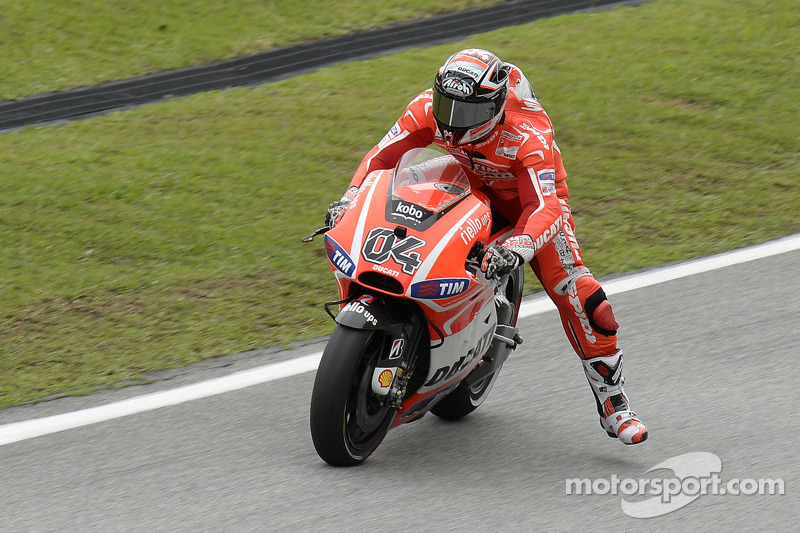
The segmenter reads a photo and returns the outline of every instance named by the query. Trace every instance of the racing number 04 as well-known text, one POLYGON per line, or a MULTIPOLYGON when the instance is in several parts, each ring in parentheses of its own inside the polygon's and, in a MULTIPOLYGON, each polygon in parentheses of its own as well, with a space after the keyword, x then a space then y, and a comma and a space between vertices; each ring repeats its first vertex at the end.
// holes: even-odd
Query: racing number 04
POLYGON ((401 266, 404 273, 411 275, 418 269, 422 262, 420 253, 411 251, 425 245, 426 242, 413 236, 407 236, 399 241, 393 230, 385 228, 375 228, 369 232, 362 250, 362 255, 367 261, 377 264, 384 264, 390 257, 401 266))

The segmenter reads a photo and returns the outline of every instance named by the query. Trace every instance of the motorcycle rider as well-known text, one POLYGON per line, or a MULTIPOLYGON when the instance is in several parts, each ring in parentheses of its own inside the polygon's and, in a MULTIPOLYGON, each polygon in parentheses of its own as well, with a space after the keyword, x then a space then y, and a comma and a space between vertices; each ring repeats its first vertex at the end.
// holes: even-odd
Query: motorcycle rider
POLYGON ((479 180, 480 190, 490 198, 492 211, 515 223, 513 234, 502 243, 488 247, 480 268, 487 278, 500 276, 527 262, 558 309, 566 335, 580 359, 596 400, 601 425, 609 435, 629 445, 643 442, 649 436, 646 427, 631 409, 623 388, 622 353, 617 346, 618 325, 603 289, 584 264, 574 230, 565 171, 550 119, 536 98, 526 77, 516 65, 502 62, 494 53, 479 49, 466 49, 453 54, 439 69, 432 88, 419 94, 378 144, 366 154, 342 199, 330 205, 325 222, 331 228, 340 220, 367 174, 375 170, 393 168, 407 150, 434 143, 451 154, 479 180))

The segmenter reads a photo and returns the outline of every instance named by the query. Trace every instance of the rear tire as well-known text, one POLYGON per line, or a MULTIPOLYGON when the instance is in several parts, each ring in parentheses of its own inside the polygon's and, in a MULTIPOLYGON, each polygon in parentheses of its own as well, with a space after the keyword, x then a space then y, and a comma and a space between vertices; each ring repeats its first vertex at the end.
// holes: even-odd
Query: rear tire
POLYGON ((453 391, 448 394, 434 406, 431 410, 433 414, 441 418, 449 420, 457 420, 467 415, 476 409, 481 405, 488 395, 501 369, 499 369, 471 387, 467 385, 466 381, 462 381, 453 391))
POLYGON ((354 329, 338 324, 326 346, 317 372, 312 393, 310 413, 310 425, 313 443, 318 454, 324 461, 335 466, 353 466, 361 463, 376 449, 386 435, 396 413, 391 407, 381 405, 371 386, 373 371, 385 346, 385 335, 379 331, 354 329))

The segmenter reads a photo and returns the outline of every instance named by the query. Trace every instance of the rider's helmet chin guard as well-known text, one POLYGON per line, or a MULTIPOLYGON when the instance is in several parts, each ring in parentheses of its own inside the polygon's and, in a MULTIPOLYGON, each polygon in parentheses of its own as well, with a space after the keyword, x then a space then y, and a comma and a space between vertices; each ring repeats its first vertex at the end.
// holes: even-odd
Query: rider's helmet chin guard
POLYGON ((507 100, 509 69, 497 56, 485 50, 477 49, 467 49, 456 53, 443 64, 435 77, 433 89, 433 114, 443 139, 449 146, 458 146, 478 142, 489 135, 502 118, 507 100))

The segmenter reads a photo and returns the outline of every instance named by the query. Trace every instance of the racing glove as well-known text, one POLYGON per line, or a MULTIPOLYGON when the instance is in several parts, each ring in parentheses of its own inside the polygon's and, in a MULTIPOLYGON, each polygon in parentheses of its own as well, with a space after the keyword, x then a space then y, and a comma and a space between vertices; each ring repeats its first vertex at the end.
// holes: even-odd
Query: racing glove
POLYGON ((491 245, 484 254, 480 269, 485 275, 487 279, 495 278, 499 278, 517 268, 523 261, 522 257, 518 254, 500 245, 491 245))
POLYGON ((325 219, 325 225, 329 228, 333 229, 341 220, 355 197, 359 188, 353 185, 345 193, 340 200, 330 204, 327 211, 325 219))

